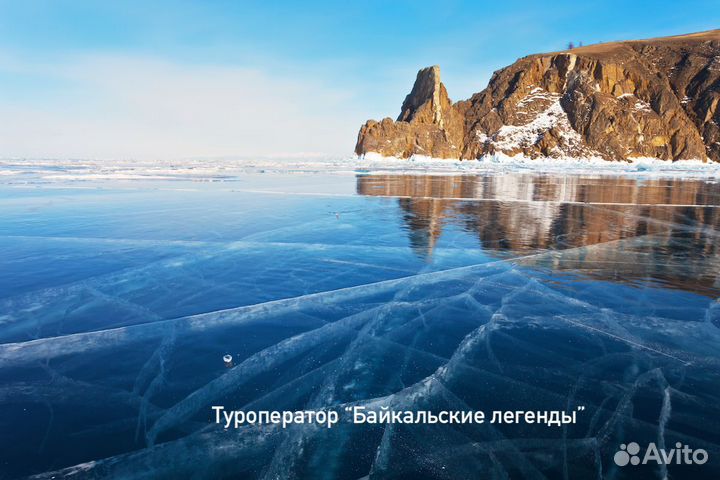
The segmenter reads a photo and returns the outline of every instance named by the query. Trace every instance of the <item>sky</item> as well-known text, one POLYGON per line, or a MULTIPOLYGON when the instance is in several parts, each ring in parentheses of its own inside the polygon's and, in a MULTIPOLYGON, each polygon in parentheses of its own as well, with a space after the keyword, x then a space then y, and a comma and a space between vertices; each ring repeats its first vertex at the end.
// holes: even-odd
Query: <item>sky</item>
POLYGON ((583 44, 688 33, 720 27, 720 1, 558 1, 357 1, 332 2, 228 1, 134 1, 0 0, 0 158, 182 159, 189 158, 320 155, 344 156, 352 154, 359 126, 370 118, 396 117, 420 67, 437 64, 452 100, 461 100, 484 88, 493 72, 528 54, 565 49, 569 41, 583 44))

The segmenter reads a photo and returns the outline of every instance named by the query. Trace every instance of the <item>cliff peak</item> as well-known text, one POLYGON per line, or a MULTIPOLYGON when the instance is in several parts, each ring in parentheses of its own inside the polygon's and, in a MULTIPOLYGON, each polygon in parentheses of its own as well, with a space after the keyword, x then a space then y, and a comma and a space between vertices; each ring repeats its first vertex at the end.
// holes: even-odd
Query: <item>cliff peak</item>
POLYGON ((440 67, 436 65, 419 70, 411 92, 407 95, 402 105, 400 114, 396 121, 404 121, 411 122, 422 110, 426 105, 430 110, 432 122, 442 126, 441 96, 448 97, 440 78, 440 67))

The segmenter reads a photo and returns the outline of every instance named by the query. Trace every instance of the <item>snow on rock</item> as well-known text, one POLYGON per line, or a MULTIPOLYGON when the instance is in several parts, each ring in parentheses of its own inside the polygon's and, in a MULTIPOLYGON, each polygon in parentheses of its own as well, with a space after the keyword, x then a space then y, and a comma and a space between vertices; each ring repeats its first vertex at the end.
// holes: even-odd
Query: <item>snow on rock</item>
POLYGON ((537 86, 526 96, 517 103, 516 117, 530 120, 520 125, 502 125, 495 134, 488 135, 482 132, 477 133, 478 141, 485 144, 485 148, 495 152, 500 152, 511 156, 537 149, 544 150, 547 156, 555 158, 566 157, 569 151, 574 155, 592 158, 601 156, 597 153, 586 147, 581 135, 573 128, 566 113, 561 104, 562 95, 548 92, 537 86), (546 146, 540 145, 545 140, 546 146), (526 107, 530 112, 523 111, 526 107))

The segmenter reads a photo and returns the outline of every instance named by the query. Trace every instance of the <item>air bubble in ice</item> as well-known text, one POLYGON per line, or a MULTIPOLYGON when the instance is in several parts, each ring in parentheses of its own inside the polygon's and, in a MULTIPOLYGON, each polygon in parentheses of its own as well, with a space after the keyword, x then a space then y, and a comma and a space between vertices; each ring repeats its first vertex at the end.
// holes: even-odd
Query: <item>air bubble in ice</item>
POLYGON ((225 364, 226 367, 229 368, 233 366, 233 359, 232 355, 228 354, 227 354, 223 356, 223 360, 225 364))

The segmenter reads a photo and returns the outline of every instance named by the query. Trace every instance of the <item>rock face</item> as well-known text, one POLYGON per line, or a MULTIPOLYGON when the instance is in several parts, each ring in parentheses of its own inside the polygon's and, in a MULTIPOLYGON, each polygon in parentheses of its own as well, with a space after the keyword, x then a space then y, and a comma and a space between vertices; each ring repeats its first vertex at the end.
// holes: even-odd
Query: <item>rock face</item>
POLYGON ((611 160, 651 157, 666 160, 693 159, 720 161, 720 30, 648 40, 599 44, 561 52, 528 56, 494 73, 487 88, 467 100, 453 104, 440 80, 439 66, 421 70, 397 120, 369 121, 361 128, 355 150, 359 156, 370 152, 404 158, 417 155, 457 159, 474 159, 485 155, 502 154, 510 156, 521 154, 526 157, 579 158, 596 157, 611 160))
POLYGON ((378 122, 370 120, 361 128, 356 149, 356 153, 376 152, 386 156, 408 157, 414 154, 420 154, 440 158, 460 158, 464 141, 464 118, 459 108, 453 105, 444 86, 440 81, 440 66, 432 66, 419 71, 411 93, 406 97, 396 122, 388 118, 378 122))

